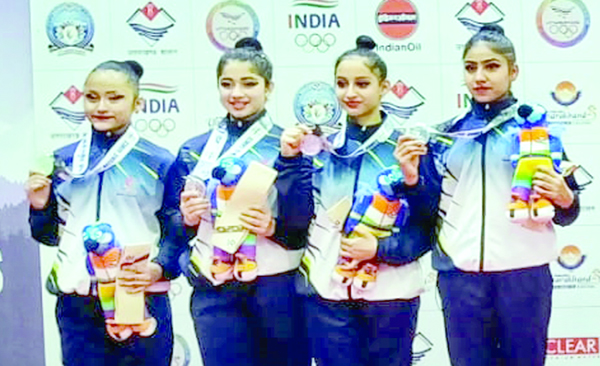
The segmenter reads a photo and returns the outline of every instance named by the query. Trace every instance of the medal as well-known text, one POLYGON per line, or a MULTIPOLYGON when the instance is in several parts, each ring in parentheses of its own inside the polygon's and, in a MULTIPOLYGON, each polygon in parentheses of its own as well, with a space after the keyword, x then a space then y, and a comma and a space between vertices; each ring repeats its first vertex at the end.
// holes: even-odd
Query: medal
POLYGON ((302 86, 298 91, 294 99, 294 110, 296 118, 300 123, 313 129, 313 134, 305 136, 301 143, 300 150, 304 155, 313 156, 318 154, 323 150, 328 148, 329 144, 322 132, 319 126, 331 126, 336 124, 341 115, 341 108, 334 90, 329 84, 322 82, 311 82, 302 86))
POLYGON ((197 177, 192 175, 188 175, 185 179, 185 183, 184 190, 186 192, 195 192, 199 198, 205 196, 206 190, 206 185, 201 179, 197 177))

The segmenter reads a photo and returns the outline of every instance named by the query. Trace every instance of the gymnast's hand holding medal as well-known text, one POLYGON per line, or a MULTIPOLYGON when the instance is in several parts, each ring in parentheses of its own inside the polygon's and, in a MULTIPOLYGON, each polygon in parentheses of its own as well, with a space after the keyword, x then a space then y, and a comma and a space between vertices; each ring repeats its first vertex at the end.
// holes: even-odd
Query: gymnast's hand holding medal
POLYGON ((333 88, 329 85, 323 82, 313 82, 303 85, 296 95, 294 102, 295 114, 301 125, 285 130, 281 137, 282 147, 282 156, 287 157, 292 157, 297 155, 301 152, 303 155, 312 156, 318 155, 321 151, 330 149, 330 144, 323 134, 322 127, 330 127, 336 124, 341 115, 341 109, 333 88))

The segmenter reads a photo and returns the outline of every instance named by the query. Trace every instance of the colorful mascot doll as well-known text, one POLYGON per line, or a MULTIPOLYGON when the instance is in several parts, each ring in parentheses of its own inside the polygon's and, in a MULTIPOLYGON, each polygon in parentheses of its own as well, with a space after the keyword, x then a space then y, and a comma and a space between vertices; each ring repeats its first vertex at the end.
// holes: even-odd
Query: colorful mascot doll
MULTIPOLYGON (((234 279, 244 282, 249 282, 255 280, 258 274, 258 268, 256 260, 256 248, 257 236, 250 232, 245 238, 236 253, 231 254, 215 246, 213 248, 213 255, 211 267, 211 273, 214 279, 218 283, 222 283, 234 279)), ((213 169, 212 176, 220 182, 211 193, 210 199, 214 218, 221 215, 234 191, 238 182, 246 170, 247 166, 243 160, 233 157, 229 157, 221 160, 218 166, 213 169)))
POLYGON ((512 222, 523 223, 531 219, 536 222, 543 223, 550 221, 554 216, 554 207, 550 201, 532 193, 532 179, 538 167, 543 166, 555 169, 558 173, 563 154, 561 139, 550 134, 547 121, 545 109, 539 105, 523 105, 519 106, 517 120, 520 130, 514 135, 510 159, 515 170, 512 182, 511 201, 509 205, 507 215, 512 222))
POLYGON ((157 322, 155 318, 151 317, 146 308, 145 315, 145 320, 143 323, 134 325, 124 325, 115 323, 115 300, 116 280, 119 270, 119 266, 122 254, 122 247, 116 239, 111 225, 106 223, 98 223, 86 226, 83 230, 83 242, 88 254, 87 266, 88 272, 97 282, 97 291, 100 302, 106 321, 106 328, 109 335, 114 339, 118 341, 124 341, 134 334, 144 337, 152 336, 157 328, 157 322))
MULTIPOLYGON (((355 228, 361 226, 365 228, 378 238, 383 238, 392 235, 392 230, 403 223, 408 213, 407 202, 396 195, 392 189, 392 185, 397 184, 404 179, 399 165, 383 170, 377 177, 377 190, 370 189, 357 192, 355 200, 344 227, 344 234, 348 237, 353 237, 355 228)), ((333 279, 343 285, 351 285, 360 290, 369 291, 375 287, 378 269, 378 264, 374 259, 356 264, 352 258, 340 256, 333 272, 333 279)))

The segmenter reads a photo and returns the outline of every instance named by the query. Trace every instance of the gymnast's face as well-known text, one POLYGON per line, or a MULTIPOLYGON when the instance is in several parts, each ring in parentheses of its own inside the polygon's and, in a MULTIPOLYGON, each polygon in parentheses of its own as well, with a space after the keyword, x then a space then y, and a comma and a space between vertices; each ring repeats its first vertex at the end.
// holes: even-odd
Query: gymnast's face
POLYGON ((247 61, 229 60, 224 67, 221 75, 218 80, 221 103, 232 117, 243 120, 251 117, 262 111, 265 107, 268 96, 272 89, 272 83, 267 84, 266 80, 260 75, 255 72, 251 63, 247 61))
POLYGON ((97 70, 90 74, 86 81, 84 89, 84 111, 86 116, 96 131, 105 132, 113 132, 118 134, 124 131, 130 122, 132 114, 143 106, 143 100, 136 95, 135 89, 129 80, 126 74, 112 70, 97 70))
POLYGON ((490 47, 486 42, 480 42, 475 44, 466 54, 464 60, 464 76, 466 84, 475 101, 481 103, 490 103, 501 99, 507 95, 510 91, 512 83, 517 77, 518 73, 518 69, 517 65, 511 65, 505 56, 494 51, 490 47))
POLYGON ((379 120, 379 110, 382 97, 389 89, 389 82, 386 80, 380 82, 379 78, 365 63, 366 59, 361 56, 353 56, 345 59, 340 62, 336 70, 336 93, 339 100, 349 116, 353 118, 360 124, 379 120))

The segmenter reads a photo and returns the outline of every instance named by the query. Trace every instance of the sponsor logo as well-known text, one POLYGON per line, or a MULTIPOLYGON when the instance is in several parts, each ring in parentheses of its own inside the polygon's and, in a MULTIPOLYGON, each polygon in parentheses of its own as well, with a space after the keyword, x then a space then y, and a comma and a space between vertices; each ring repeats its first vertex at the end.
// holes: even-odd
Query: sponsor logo
POLYGON ((83 111, 83 98, 82 100, 83 93, 74 86, 70 86, 65 92, 59 92, 49 105, 51 108, 73 131, 79 128, 85 120, 85 114, 83 111))
POLYGON ((140 91, 145 95, 149 95, 144 97, 144 105, 142 109, 140 118, 135 120, 134 125, 137 131, 143 134, 152 134, 162 138, 167 137, 170 133, 176 129, 176 123, 172 116, 180 113, 180 108, 176 98, 174 96, 178 89, 176 86, 171 86, 152 83, 144 83, 140 85, 140 91))
POLYGON ((323 9, 323 13, 297 13, 288 15, 288 29, 304 31, 296 34, 294 38, 295 45, 307 53, 317 51, 322 53, 326 52, 337 43, 337 36, 333 33, 341 28, 339 17, 336 13, 325 12, 338 6, 339 1, 335 0, 312 0, 308 1, 292 0, 293 7, 309 7, 323 9))
POLYGON ((401 118, 409 118, 420 107, 425 104, 426 98, 413 87, 406 84, 399 79, 393 86, 391 90, 393 95, 396 97, 393 102, 384 101, 381 106, 388 112, 393 114, 401 118))
POLYGON ((598 355, 600 354, 599 347, 599 338, 549 338, 547 341, 547 348, 546 353, 550 356, 581 356, 598 355))
POLYGON ((415 365, 422 361, 426 356, 433 348, 433 344, 426 336, 419 332, 416 335, 413 342, 413 354, 412 365, 415 365))
POLYGON ((206 30, 210 40, 219 50, 228 50, 233 49, 235 44, 239 39, 247 37, 257 37, 259 32, 260 24, 257 16, 253 9, 248 5, 238 0, 228 0, 215 5, 211 10, 207 18, 206 25, 206 30))
POLYGON ((419 22, 417 9, 409 0, 384 0, 379 6, 377 10, 376 17, 377 24, 381 32, 387 37, 394 40, 401 40, 410 37, 416 30, 419 22))
POLYGON ((476 0, 469 3, 467 2, 459 11, 455 16, 469 31, 476 33, 479 29, 485 25, 496 24, 500 23, 504 18, 504 13, 492 2, 487 2, 484 0, 476 0))
POLYGON ((175 19, 163 8, 158 9, 154 3, 150 2, 141 9, 137 9, 127 21, 130 27, 137 33, 138 33, 147 44, 152 47, 175 25, 175 19))
MULTIPOLYGON (((381 33, 390 40, 399 41, 405 40, 411 37, 415 32, 419 24, 419 20, 417 8, 409 0, 386 0, 381 2, 376 12, 376 23, 381 33)), ((421 51, 422 47, 420 43, 411 42, 402 44, 392 43, 378 45, 377 51, 382 52, 414 52, 421 51)))
POLYGON ((559 257, 558 262, 563 268, 567 269, 572 270, 576 269, 582 265, 584 261, 586 256, 582 254, 581 250, 577 246, 573 245, 568 245, 563 248, 560 253, 559 257))
POLYGON ((79 4, 70 2, 66 2, 58 5, 52 9, 47 18, 46 23, 46 33, 50 41, 49 50, 52 52, 59 51, 63 54, 77 53, 81 54, 85 51, 93 51, 92 39, 94 34, 94 24, 93 19, 90 13, 86 8, 79 4))
POLYGON ((172 360, 170 366, 189 366, 191 361, 191 350, 189 345, 185 338, 178 334, 176 334, 174 338, 174 344, 173 355, 172 360))
POLYGON ((573 46, 579 43, 587 34, 590 26, 590 13, 582 0, 544 0, 540 6, 537 13, 537 27, 540 34, 546 41, 555 46, 564 48, 573 46))
POLYGON ((319 125, 325 125, 330 126, 335 124, 341 116, 341 107, 336 96, 335 90, 329 84, 322 82, 311 82, 302 86, 295 95, 294 102, 294 109, 297 120, 303 124, 312 126, 319 125))
POLYGON ((579 106, 578 102, 583 93, 570 81, 562 81, 556 86, 554 91, 550 93, 553 100, 561 107, 558 109, 554 109, 548 110, 548 121, 554 123, 565 125, 587 125, 595 121, 597 113, 597 107, 594 105, 590 105, 584 109, 579 106))

